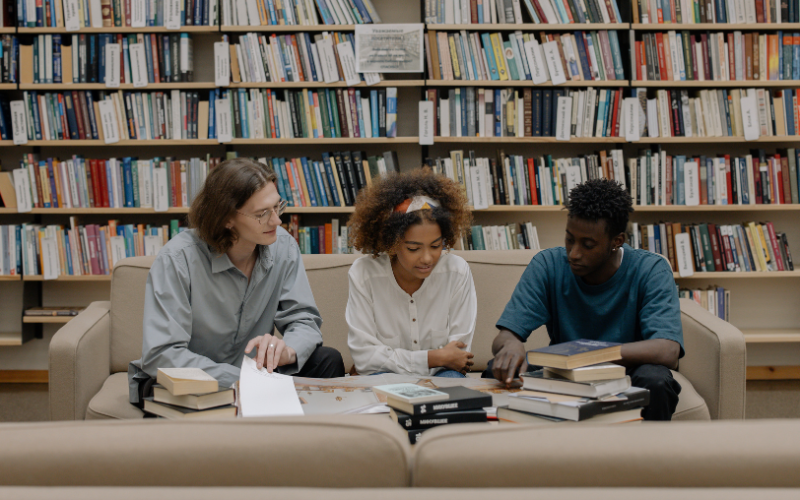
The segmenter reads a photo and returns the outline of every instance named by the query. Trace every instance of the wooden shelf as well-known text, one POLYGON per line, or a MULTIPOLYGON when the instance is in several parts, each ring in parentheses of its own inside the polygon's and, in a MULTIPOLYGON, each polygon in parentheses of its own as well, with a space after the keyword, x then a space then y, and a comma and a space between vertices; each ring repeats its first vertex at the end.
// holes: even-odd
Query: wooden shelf
POLYGON ((16 27, 0 27, 0 34, 12 34, 16 33, 16 27))
POLYGON ((685 277, 681 277, 678 273, 674 273, 674 278, 683 280, 690 279, 751 279, 774 278, 800 278, 800 271, 783 271, 765 272, 696 272, 691 276, 685 277))
POLYGON ((708 23, 686 24, 652 24, 631 23, 631 29, 637 31, 663 31, 704 30, 726 31, 749 30, 761 30, 766 31, 789 30, 796 30, 800 29, 800 23, 756 23, 752 24, 708 23))
POLYGON ((458 31, 463 30, 476 31, 559 31, 594 30, 625 30, 629 29, 630 23, 612 23, 604 24, 584 23, 562 24, 537 24, 533 23, 511 24, 426 24, 426 31, 458 31))
MULTIPOLYGON (((157 212, 152 208, 118 208, 88 207, 86 208, 35 208, 29 213, 34 214, 61 215, 102 215, 145 214, 149 215, 160 214, 186 214, 190 211, 188 207, 172 207, 163 212, 157 212)), ((354 212, 354 207, 343 206, 345 207, 287 207, 285 213, 290 214, 339 213, 350 213, 354 212)), ((19 281, 19 276, 0 276, 0 281, 19 281)), ((17 213, 15 209, 10 209, 13 211, 0 213, 17 213)))
POLYGON ((552 84, 550 81, 540 84, 534 84, 533 81, 523 80, 517 80, 497 81, 493 80, 487 81, 481 80, 477 81, 473 80, 425 80, 427 86, 454 87, 626 87, 630 84, 628 80, 605 80, 601 81, 595 80, 569 81, 556 85, 552 84))
POLYGON ((223 33, 230 32, 311 32, 331 31, 333 32, 340 31, 355 31, 355 25, 329 25, 322 24, 318 25, 269 25, 247 26, 235 26, 227 25, 221 26, 219 30, 223 33))
POLYGON ((253 144, 251 145, 264 144, 284 145, 327 144, 351 145, 360 144, 419 144, 419 137, 398 137, 396 138, 312 138, 290 139, 235 139, 225 144, 244 145, 253 144))
POLYGON ((240 83, 232 83, 227 87, 221 88, 263 88, 286 89, 323 88, 375 88, 398 87, 421 87, 425 85, 426 80, 387 80, 371 85, 362 82, 356 85, 349 85, 345 82, 340 82, 329 84, 322 82, 262 82, 240 83))
POLYGON ((562 141, 558 140, 554 137, 440 137, 438 136, 434 138, 434 143, 496 143, 500 144, 519 143, 531 143, 570 144, 593 144, 597 143, 608 144, 617 144, 626 142, 624 137, 577 138, 573 137, 570 141, 562 141))
POLYGON ((18 346, 22 345, 22 334, 19 332, 0 332, 0 346, 18 346))
POLYGON ((763 343, 800 343, 800 330, 794 329, 750 329, 746 330, 742 330, 746 343, 750 344, 763 343))
POLYGON ((78 275, 80 276, 63 275, 54 280, 44 280, 44 276, 40 275, 23 275, 23 281, 59 281, 82 282, 92 282, 111 281, 111 275, 78 275))
POLYGON ((764 87, 769 88, 800 87, 800 81, 796 80, 781 80, 777 81, 773 80, 767 81, 755 80, 733 81, 713 81, 715 80, 697 81, 637 81, 635 80, 631 82, 631 87, 677 88, 755 88, 764 87))
POLYGON ((174 30, 163 27, 143 27, 139 28, 127 27, 107 27, 96 28, 90 27, 84 27, 77 31, 67 31, 66 28, 43 27, 35 28, 19 28, 18 33, 21 34, 102 34, 119 33, 123 34, 132 33, 219 33, 219 26, 183 26, 179 29, 174 30))
POLYGON ((15 83, 0 83, 0 90, 17 90, 17 84, 15 83))
POLYGON ((800 380, 800 366, 748 366, 746 369, 746 380, 800 380))
POLYGON ((743 205, 734 204, 730 205, 702 205, 694 206, 672 205, 659 206, 647 205, 634 205, 635 212, 735 212, 756 212, 779 211, 800 211, 800 204, 777 204, 755 205, 743 205))
MULTIPOLYGON (((89 146, 117 147, 122 146, 183 146, 220 145, 217 139, 167 140, 120 140, 119 142, 108 144, 101 140, 33 140, 22 146, 45 147, 45 146, 62 147, 89 146)), ((13 141, 9 141, 9 145, 13 145, 13 141)))
POLYGON ((110 91, 127 90, 140 91, 159 90, 180 89, 184 90, 201 89, 212 89, 216 88, 215 82, 170 82, 168 83, 150 83, 144 87, 136 87, 132 84, 120 84, 119 87, 108 87, 103 83, 67 83, 45 84, 25 83, 20 85, 20 90, 55 91, 86 90, 103 90, 110 91))
POLYGON ((18 275, 0 275, 0 282, 15 281, 20 281, 20 276, 18 275))
POLYGON ((642 138, 638 141, 631 142, 631 144, 652 144, 656 143, 669 144, 676 144, 680 143, 689 144, 706 144, 733 143, 744 144, 769 143, 791 143, 800 141, 800 136, 765 136, 753 141, 747 141, 742 137, 670 137, 642 138))
POLYGON ((0 370, 0 384, 11 383, 42 383, 47 384, 49 381, 49 374, 48 370, 0 370))
POLYGON ((23 323, 38 324, 64 324, 75 318, 77 316, 23 316, 23 323))

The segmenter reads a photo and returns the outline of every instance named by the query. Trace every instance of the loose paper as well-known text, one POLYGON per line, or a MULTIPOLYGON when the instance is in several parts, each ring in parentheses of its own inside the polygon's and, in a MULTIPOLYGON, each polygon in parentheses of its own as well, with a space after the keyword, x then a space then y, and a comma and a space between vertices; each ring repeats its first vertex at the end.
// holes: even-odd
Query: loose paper
POLYGON ((145 256, 156 256, 162 247, 163 245, 163 237, 156 235, 146 235, 145 238, 145 256))
POLYGON ((528 61, 531 62, 531 73, 534 84, 540 84, 549 80, 549 74, 546 63, 543 56, 541 47, 538 42, 539 41, 531 40, 524 43, 524 46, 528 61))
POLYGON ((647 115, 648 125, 647 125, 650 138, 651 137, 659 137, 659 126, 658 119, 657 100, 655 99, 647 99, 647 115))
POLYGON ((115 88, 120 86, 120 45, 117 43, 111 43, 106 45, 105 50, 106 61, 105 68, 105 83, 106 87, 115 88))
POLYGON ((154 211, 159 212, 164 212, 169 209, 167 171, 166 168, 161 167, 153 169, 154 185, 154 211))
POLYGON ((292 377, 273 372, 269 374, 265 368, 258 369, 255 360, 244 355, 240 373, 239 388, 240 408, 242 417, 288 416, 303 415, 304 413, 292 377))
POLYGON ((686 162, 684 165, 684 174, 685 194, 686 206, 695 206, 699 205, 700 201, 698 182, 698 167, 697 162, 686 162))
POLYGON ((129 48, 132 82, 135 87, 143 87, 147 86, 148 80, 148 75, 146 63, 144 44, 140 43, 130 44, 129 48))
POLYGON ((434 145, 434 105, 433 101, 419 101, 419 145, 434 145))
POLYGON ((110 238, 111 242, 112 266, 115 267, 118 262, 126 257, 125 240, 123 236, 114 236, 110 238))
POLYGON ((349 85, 358 85, 361 81, 355 67, 355 58, 352 47, 349 41, 338 43, 337 48, 346 83, 349 85))
POLYGON ((760 136, 760 125, 757 110, 756 100, 754 96, 741 97, 741 104, 742 118, 744 127, 745 139, 748 141, 757 140, 760 136))
POLYGON ((355 50, 356 70, 360 73, 379 73, 383 72, 398 73, 422 73, 424 69, 423 57, 425 53, 423 44, 424 36, 424 24, 418 23, 411 24, 355 24, 355 50))
POLYGON ((116 110, 113 101, 109 99, 99 101, 100 116, 104 139, 105 144, 110 144, 119 142, 120 138, 118 128, 118 123, 116 115, 116 110))
POLYGON ((131 0, 131 26, 135 28, 140 28, 146 26, 146 5, 145 0, 131 0))
POLYGON ((48 237, 42 239, 42 250, 43 272, 45 280, 52 280, 58 278, 60 266, 59 261, 59 254, 57 244, 55 238, 48 237))
POLYGON ((623 113, 625 129, 625 137, 627 141, 633 142, 639 140, 639 111, 640 107, 638 98, 625 98, 623 102, 623 113))
POLYGON ((225 41, 214 43, 215 71, 215 85, 223 87, 226 87, 230 85, 230 60, 229 43, 225 41))
POLYGON ((11 113, 13 140, 14 145, 26 144, 28 141, 27 130, 28 132, 27 122, 27 118, 25 102, 21 100, 16 101, 11 101, 10 105, 11 113))
POLYGON ((364 77, 364 79, 365 83, 369 86, 377 84, 381 82, 381 78, 379 73, 360 73, 360 75, 364 77))
POLYGON ((690 242, 690 235, 687 233, 678 233, 674 237, 676 248, 675 248, 679 274, 681 277, 685 277, 693 275, 692 252, 690 242))
POLYGON ((181 18, 180 14, 181 10, 181 0, 165 0, 165 27, 168 29, 180 29, 181 25, 181 18))
POLYGON ((557 105, 558 106, 556 128, 556 140, 569 141, 571 132, 572 102, 572 97, 559 97, 557 105))
MULTIPOLYGON (((63 5, 63 12, 66 31, 80 31, 79 5, 78 0, 64 0, 63 5)), ((35 9, 34 11, 34 17, 35 15, 35 9)))
POLYGON ((217 100, 215 108, 215 121, 217 138, 220 143, 229 142, 232 140, 231 122, 231 116, 229 103, 227 98, 217 100))
POLYGON ((322 40, 319 45, 318 50, 323 68, 325 83, 335 83, 339 81, 340 77, 333 49, 333 43, 331 38, 327 37, 322 40))
POLYGON ((544 55, 551 79, 552 84, 557 85, 566 82, 566 77, 561 62, 557 41, 543 43, 544 55))
POLYGON ((32 204, 30 184, 30 180, 28 176, 28 172, 23 168, 13 170, 13 175, 15 188, 15 192, 17 200, 17 211, 20 213, 31 212, 32 208, 32 204))

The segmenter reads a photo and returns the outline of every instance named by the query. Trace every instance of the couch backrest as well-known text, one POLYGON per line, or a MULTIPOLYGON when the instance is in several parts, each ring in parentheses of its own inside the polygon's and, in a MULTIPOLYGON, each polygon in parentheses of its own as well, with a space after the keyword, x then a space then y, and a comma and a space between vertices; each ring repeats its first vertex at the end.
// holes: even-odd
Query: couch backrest
POLYGON ((126 372, 131 361, 141 358, 142 354, 143 320, 144 301, 147 276, 155 256, 127 258, 119 261, 113 270, 111 286, 110 333, 110 352, 111 373, 126 372))

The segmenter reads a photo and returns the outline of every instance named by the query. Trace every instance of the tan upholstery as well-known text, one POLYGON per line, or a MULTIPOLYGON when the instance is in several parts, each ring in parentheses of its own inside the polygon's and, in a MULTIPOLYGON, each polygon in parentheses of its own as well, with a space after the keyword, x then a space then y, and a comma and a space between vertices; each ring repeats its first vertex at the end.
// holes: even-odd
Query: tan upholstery
POLYGON ((227 487, 180 488, 172 487, 0 487, 0 498, 10 498, 22 500, 211 500, 246 500, 276 498, 283 500, 408 500, 411 494, 415 500, 484 500, 491 499, 514 500, 586 500, 590 498, 594 500, 666 500, 684 499, 699 500, 751 500, 767 496, 772 500, 795 500, 800 497, 800 489, 772 488, 766 493, 763 489, 747 488, 596 488, 589 490, 582 488, 508 488, 498 489, 416 488, 412 491, 403 488, 385 489, 360 488, 350 489, 227 487))
POLYGON ((86 410, 85 420, 116 419, 141 419, 144 415, 143 411, 129 403, 129 390, 127 372, 117 372, 108 377, 100 390, 91 400, 86 410))
POLYGON ((672 371, 673 376, 677 382, 681 385, 682 389, 679 397, 679 401, 675 412, 673 415, 673 420, 710 420, 710 415, 708 407, 704 399, 699 395, 690 381, 679 372, 672 371))
POLYGON ((115 266, 113 271, 110 296, 112 305, 111 314, 111 336, 110 340, 111 350, 111 373, 122 372, 127 372, 129 363, 142 357, 143 318, 145 287, 148 273, 156 257, 151 256, 124 259, 115 266), (117 304, 123 307, 112 307, 117 304))
POLYGON ((410 484, 408 475, 410 451, 407 435, 389 418, 367 415, 203 421, 173 421, 152 419, 96 422, 61 422, 30 424, 8 424, 0 426, 0 485, 61 486, 259 486, 328 487, 402 487, 410 484))
POLYGON ((680 422, 647 422, 637 425, 604 426, 563 424, 552 426, 466 424, 445 426, 427 431, 415 448, 412 472, 412 487, 646 487, 800 487, 800 420, 761 420, 755 421, 680 422))

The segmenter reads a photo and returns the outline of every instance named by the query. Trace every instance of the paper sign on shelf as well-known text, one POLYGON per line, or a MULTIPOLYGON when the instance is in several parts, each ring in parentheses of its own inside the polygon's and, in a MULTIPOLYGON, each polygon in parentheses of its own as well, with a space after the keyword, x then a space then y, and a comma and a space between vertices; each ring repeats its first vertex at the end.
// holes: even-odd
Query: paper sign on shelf
POLYGON ((215 108, 215 119, 217 138, 220 143, 228 142, 232 141, 231 118, 230 106, 227 98, 217 100, 215 108))
POLYGON ((756 101, 754 96, 741 97, 741 102, 742 120, 744 128, 745 138, 748 141, 758 140, 760 136, 760 124, 758 116, 756 101))
POLYGON ((160 250, 163 246, 163 237, 156 235, 146 235, 144 243, 145 256, 156 256, 160 250))
POLYGON ((543 44, 544 54, 551 79, 552 84, 555 85, 561 84, 566 82, 566 77, 562 65, 557 40, 543 44))
POLYGON ((433 101, 419 101, 419 145, 434 145, 434 119, 435 121, 434 105, 433 101))
POLYGON ((165 22, 164 24, 167 29, 176 30, 181 28, 181 0, 165 0, 164 10, 165 12, 165 22))
POLYGON ((45 280, 50 280, 57 279, 59 275, 60 264, 59 263, 59 253, 56 239, 51 237, 42 238, 42 251, 43 273, 45 280))
POLYGON ((355 68, 355 58, 351 43, 348 41, 338 43, 337 48, 341 64, 344 74, 346 83, 349 85, 356 85, 361 82, 360 78, 355 68))
POLYGON ((675 244, 675 251, 678 267, 678 272, 681 277, 693 276, 692 255, 692 251, 690 241, 690 235, 687 233, 679 233, 674 236, 675 244))
POLYGON ((222 87, 226 87, 230 85, 230 55, 229 42, 224 41, 214 43, 215 73, 215 85, 222 87))
POLYGON ((154 185, 154 211, 159 212, 166 212, 169 208, 169 202, 167 172, 166 168, 161 167, 153 169, 154 185))
POLYGON ((106 62, 105 67, 105 86, 111 88, 116 88, 120 86, 120 76, 121 72, 120 55, 120 44, 116 43, 110 43, 105 46, 105 58, 106 62))
POLYGON ((21 100, 16 101, 11 101, 10 105, 12 126, 13 144, 18 145, 27 144, 28 140, 28 131, 26 107, 25 102, 21 100))
POLYGON ((126 258, 125 240, 123 236, 114 236, 110 238, 111 246, 112 262, 112 266, 115 267, 118 261, 126 258))
POLYGON ((130 0, 131 16, 131 26, 135 28, 141 28, 146 26, 146 0, 130 0))
POLYGON ((524 43, 524 46, 528 61, 532 61, 531 68, 530 66, 532 79, 534 84, 542 84, 549 80, 549 73, 547 69, 547 65, 544 59, 541 47, 537 40, 531 40, 524 43))
MULTIPOLYGON (((80 30, 79 3, 79 0, 64 0, 63 5, 63 12, 65 28, 68 32, 80 30)), ((35 15, 35 1, 34 3, 34 17, 35 15)))
POLYGON ((639 140, 639 132, 640 128, 639 119, 639 111, 640 107, 638 98, 625 98, 623 102, 623 112, 625 131, 625 137, 627 141, 634 142, 639 140))
POLYGON ((106 99, 99 102, 100 118, 105 143, 110 144, 118 142, 120 140, 115 106, 111 99, 106 99))
POLYGON ((568 141, 570 140, 571 130, 572 106, 572 97, 559 97, 557 103, 556 137, 557 140, 568 141))
POLYGON ((30 180, 28 176, 28 172, 24 169, 13 169, 13 174, 16 198, 17 198, 17 211, 21 213, 32 212, 32 205, 30 180))
POLYGON ((698 166, 697 162, 686 162, 684 166, 685 202, 686 206, 696 206, 700 204, 700 198, 698 180, 698 166))
POLYGON ((148 74, 147 70, 144 43, 137 43, 129 45, 129 53, 131 70, 132 82, 134 87, 145 87, 148 83, 148 74))

